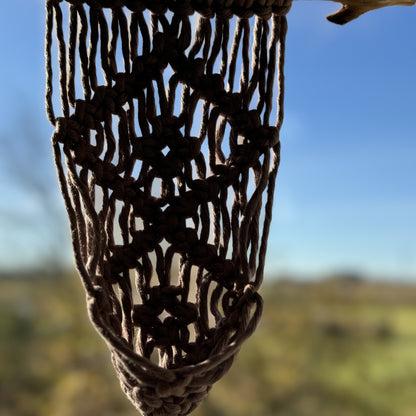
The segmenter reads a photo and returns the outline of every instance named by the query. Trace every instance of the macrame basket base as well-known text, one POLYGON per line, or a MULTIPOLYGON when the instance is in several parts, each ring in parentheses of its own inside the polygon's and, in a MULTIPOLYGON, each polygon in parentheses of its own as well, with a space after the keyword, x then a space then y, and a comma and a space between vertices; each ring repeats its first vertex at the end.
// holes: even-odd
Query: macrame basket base
POLYGON ((276 0, 248 1, 104 1, 47 0, 46 48, 48 117, 55 128, 52 140, 59 181, 69 217, 76 265, 86 290, 89 316, 110 349, 113 363, 123 389, 135 406, 145 415, 187 415, 198 405, 216 381, 228 370, 243 341, 254 331, 261 315, 262 301, 258 291, 262 281, 280 147, 279 132, 283 116, 283 84, 284 42, 287 26, 285 15, 290 7, 290 1, 276 0), (56 98, 53 93, 59 86, 62 114, 55 117, 56 98), (52 77, 54 67, 59 67, 59 78, 52 77))

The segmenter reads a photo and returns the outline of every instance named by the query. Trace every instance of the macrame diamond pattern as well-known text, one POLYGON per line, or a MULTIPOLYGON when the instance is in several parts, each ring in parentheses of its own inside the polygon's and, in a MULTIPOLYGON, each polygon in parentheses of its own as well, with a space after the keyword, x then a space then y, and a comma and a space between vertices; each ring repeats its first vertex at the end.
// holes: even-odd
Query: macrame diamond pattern
POLYGON ((283 117, 283 83, 284 41, 287 27, 285 17, 291 2, 282 0, 242 1, 70 1, 64 12, 59 0, 47 0, 46 62, 48 75, 46 96, 48 117, 55 128, 52 140, 59 181, 69 217, 76 265, 86 290, 89 314, 95 326, 108 344, 116 372, 128 397, 144 415, 186 415, 205 397, 214 382, 228 370, 242 343, 256 328, 262 309, 262 300, 257 292, 262 281, 280 147, 279 132, 283 117), (56 36, 62 116, 54 115, 53 32, 56 36), (64 34, 64 14, 69 18, 67 39, 64 34), (279 82, 277 94, 274 86, 276 77, 279 82))

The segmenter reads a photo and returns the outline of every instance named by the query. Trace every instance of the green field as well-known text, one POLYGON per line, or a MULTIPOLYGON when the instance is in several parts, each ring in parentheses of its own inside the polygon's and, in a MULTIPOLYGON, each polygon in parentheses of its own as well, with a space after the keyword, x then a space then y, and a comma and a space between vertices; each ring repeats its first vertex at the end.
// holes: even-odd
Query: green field
MULTIPOLYGON (((368 282, 356 279, 336 278, 314 283, 297 283, 289 281, 276 281, 264 285, 265 312, 258 330, 244 346, 231 370, 213 389, 209 398, 194 414, 201 416, 272 416, 416 416, 416 287, 368 282)), ((103 342, 93 329, 86 317, 84 296, 77 277, 0 279, 0 416, 132 416, 138 414, 121 392, 110 363, 109 354, 103 342)))

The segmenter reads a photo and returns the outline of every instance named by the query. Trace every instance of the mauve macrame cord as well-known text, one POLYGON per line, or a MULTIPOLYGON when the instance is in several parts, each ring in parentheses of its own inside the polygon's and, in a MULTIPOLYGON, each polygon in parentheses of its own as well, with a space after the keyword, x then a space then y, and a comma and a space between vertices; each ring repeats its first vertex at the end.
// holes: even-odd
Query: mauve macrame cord
POLYGON ((56 127, 52 140, 59 182, 69 217, 76 266, 85 287, 91 320, 108 344, 114 365, 123 389, 138 409, 145 415, 185 415, 192 411, 218 379, 228 370, 243 341, 254 331, 262 312, 262 301, 257 292, 262 280, 280 150, 279 133, 283 117, 284 69, 284 48, 287 25, 285 16, 292 3, 288 0, 275 0, 246 2, 214 0, 209 7, 199 1, 69 0, 68 50, 63 31, 63 16, 59 0, 46 0, 46 103, 48 119, 56 127), (52 42, 54 25, 56 32, 62 117, 56 118, 53 108, 52 42), (270 126, 276 70, 278 74, 277 126, 270 126), (77 98, 76 67, 79 66, 83 98, 77 98), (192 35, 190 16, 195 10, 200 14, 192 35), (192 135, 197 111, 201 118, 198 136, 192 135), (230 19, 237 15, 230 49, 230 19), (248 18, 256 14, 252 41, 248 18), (179 269, 177 280, 172 274, 177 256, 179 269), (96 65, 99 59, 103 77, 97 77, 96 65), (241 60, 240 77, 236 82, 238 56, 241 60), (173 13, 170 23, 165 13, 169 7, 173 13), (153 352, 158 352, 158 363, 152 362, 153 352), (130 8, 130 20, 126 18, 125 7, 130 8), (208 156, 200 150, 207 143, 208 156), (146 9, 150 9, 150 21, 145 18, 146 9), (169 65, 173 73, 165 71, 169 65), (122 61, 123 73, 118 67, 122 61))

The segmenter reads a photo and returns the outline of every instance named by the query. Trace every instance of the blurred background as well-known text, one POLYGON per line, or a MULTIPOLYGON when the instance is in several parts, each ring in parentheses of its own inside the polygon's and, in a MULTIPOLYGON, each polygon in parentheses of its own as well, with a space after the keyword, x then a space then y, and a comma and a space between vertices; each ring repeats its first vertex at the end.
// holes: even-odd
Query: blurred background
MULTIPOLYGON (((278 180, 263 294, 266 304, 263 320, 254 336, 247 342, 229 374, 217 384, 196 415, 368 416, 416 416, 416 118, 413 113, 416 106, 416 7, 393 7, 377 10, 341 28, 326 21, 325 16, 335 11, 339 5, 328 1, 295 1, 288 18, 289 30, 287 41, 285 119, 282 135, 282 161, 278 180)), ((121 392, 113 372, 106 347, 87 321, 83 291, 73 268, 68 225, 53 166, 50 138, 52 131, 44 112, 44 2, 18 0, 4 4, 0 16, 0 39, 2 92, 0 98, 0 297, 0 416, 132 415, 137 414, 121 392)))

